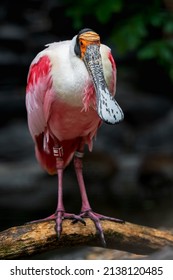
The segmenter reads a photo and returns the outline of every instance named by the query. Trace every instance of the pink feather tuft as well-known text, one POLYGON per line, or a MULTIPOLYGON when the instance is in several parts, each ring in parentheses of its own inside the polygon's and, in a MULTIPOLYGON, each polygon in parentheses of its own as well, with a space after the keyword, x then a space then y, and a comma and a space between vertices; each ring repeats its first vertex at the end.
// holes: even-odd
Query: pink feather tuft
POLYGON ((83 99, 83 104, 84 106, 82 110, 83 111, 87 112, 89 109, 91 107, 95 109, 96 109, 96 99, 95 90, 93 84, 89 83, 86 83, 86 86, 84 90, 83 99))

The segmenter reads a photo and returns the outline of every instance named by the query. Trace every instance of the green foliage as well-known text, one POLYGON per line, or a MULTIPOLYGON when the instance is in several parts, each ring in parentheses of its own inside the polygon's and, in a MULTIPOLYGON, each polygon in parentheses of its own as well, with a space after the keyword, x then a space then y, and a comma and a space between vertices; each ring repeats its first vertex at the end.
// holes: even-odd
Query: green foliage
POLYGON ((121 55, 125 55, 132 51, 138 60, 155 60, 165 68, 165 69, 173 82, 173 13, 166 8, 162 0, 155 0, 141 1, 137 0, 133 1, 129 0, 82 0, 84 1, 76 0, 64 0, 68 3, 67 14, 73 19, 74 27, 78 29, 84 26, 86 18, 90 17, 95 19, 99 25, 103 25, 110 24, 112 29, 108 29, 109 35, 109 41, 116 46, 117 52, 121 55))
POLYGON ((172 81, 173 81, 173 40, 168 40, 160 39, 162 40, 158 40, 152 41, 138 51, 138 58, 141 59, 156 59, 159 64, 163 65, 163 66, 169 75, 172 81))
POLYGON ((113 30, 110 39, 116 46, 120 54, 125 54, 130 51, 135 50, 141 44, 142 44, 143 39, 147 36, 147 31, 143 18, 143 16, 139 14, 138 16, 138 14, 126 20, 125 20, 122 25, 121 24, 117 30, 113 30))
POLYGON ((121 11, 123 1, 121 0, 107 0, 109 1, 101 0, 82 0, 84 1, 79 0, 73 1, 75 0, 65 0, 65 2, 69 5, 67 11, 67 16, 69 16, 73 18, 74 27, 77 29, 81 28, 83 24, 83 18, 88 15, 88 16, 91 15, 95 16, 100 23, 105 23, 109 21, 112 14, 116 13, 121 11))

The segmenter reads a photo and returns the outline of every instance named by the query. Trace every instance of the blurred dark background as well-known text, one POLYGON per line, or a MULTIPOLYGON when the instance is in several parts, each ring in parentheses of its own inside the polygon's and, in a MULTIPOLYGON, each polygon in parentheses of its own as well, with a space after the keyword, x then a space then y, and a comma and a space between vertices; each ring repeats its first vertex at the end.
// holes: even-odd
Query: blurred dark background
MULTIPOLYGON (((173 226, 173 109, 173 6, 172 0, 148 0, 144 1, 116 0, 85 0, 81 1, 65 0, 32 0, 18 1, 7 0, 0 3, 0 230, 36 219, 43 218, 51 214, 55 211, 57 199, 57 177, 47 175, 36 162, 33 143, 27 127, 27 119, 25 105, 25 90, 27 75, 30 63, 37 53, 43 49, 45 44, 56 41, 70 39, 82 28, 89 27, 100 34, 102 42, 110 46, 117 65, 117 99, 124 111, 125 117, 124 121, 116 126, 103 125, 99 131, 92 154, 86 151, 84 166, 84 173, 90 202, 94 210, 103 214, 118 217, 130 222, 159 228, 172 230, 173 226)), ((64 200, 67 212, 79 213, 81 204, 78 188, 72 164, 65 170, 64 187, 64 200)), ((56 252, 46 258, 71 258, 73 251, 65 252, 60 255, 56 252)), ((88 258, 78 250, 75 258, 88 258)))

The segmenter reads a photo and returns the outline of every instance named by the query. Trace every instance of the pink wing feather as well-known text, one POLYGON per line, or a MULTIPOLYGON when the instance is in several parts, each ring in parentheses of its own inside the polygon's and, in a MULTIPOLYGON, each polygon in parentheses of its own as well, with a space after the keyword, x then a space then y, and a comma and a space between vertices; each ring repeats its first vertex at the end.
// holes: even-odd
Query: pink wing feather
POLYGON ((108 55, 108 59, 110 60, 112 68, 112 77, 111 82, 109 86, 109 89, 112 94, 115 95, 116 87, 116 66, 115 61, 111 53, 111 51, 109 51, 108 55))
POLYGON ((28 116, 28 124, 30 132, 35 143, 35 148, 36 156, 41 165, 51 174, 56 173, 55 164, 55 159, 53 155, 50 151, 52 150, 53 144, 53 140, 50 136, 47 130, 47 122, 49 117, 50 111, 50 107, 53 100, 52 85, 51 72, 50 74, 51 68, 51 64, 48 56, 44 55, 39 57, 38 61, 34 60, 30 67, 28 77, 26 91, 26 105, 28 116))
POLYGON ((33 62, 30 67, 27 83, 26 92, 26 106, 28 114, 28 122, 30 133, 35 141, 35 137, 39 135, 40 133, 44 132, 49 114, 50 98, 49 100, 45 97, 50 96, 49 92, 51 91, 51 87, 52 83, 50 72, 51 68, 50 60, 49 60, 48 56, 43 56, 39 58, 39 60, 35 63, 33 62))

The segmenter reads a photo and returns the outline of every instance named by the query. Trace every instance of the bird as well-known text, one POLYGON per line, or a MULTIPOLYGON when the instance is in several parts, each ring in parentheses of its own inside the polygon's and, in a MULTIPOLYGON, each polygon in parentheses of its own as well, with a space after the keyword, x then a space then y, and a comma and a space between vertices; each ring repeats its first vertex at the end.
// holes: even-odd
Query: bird
POLYGON ((52 175, 57 173, 58 194, 56 212, 50 216, 33 222, 55 220, 57 236, 61 238, 63 219, 71 219, 73 223, 80 222, 86 226, 85 218, 90 218, 94 223, 103 245, 106 244, 105 238, 100 220, 109 220, 121 223, 124 222, 120 219, 102 215, 93 211, 90 205, 83 177, 83 164, 84 148, 87 144, 89 151, 92 151, 93 145, 93 140, 96 136, 98 130, 102 123, 115 124, 123 120, 124 116, 123 111, 115 99, 116 85, 116 64, 109 47, 101 43, 99 34, 89 28, 84 28, 70 40, 61 41, 47 44, 43 50, 38 53, 31 63, 28 72, 26 90, 26 106, 28 127, 35 146, 35 154, 37 160, 43 169, 52 175), (73 159, 73 161, 81 196, 81 210, 79 214, 67 213, 65 210, 63 198, 63 174, 64 170, 73 159))

